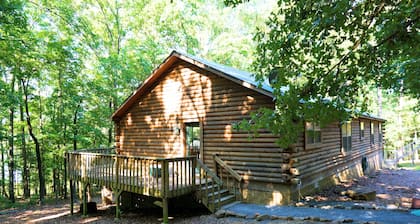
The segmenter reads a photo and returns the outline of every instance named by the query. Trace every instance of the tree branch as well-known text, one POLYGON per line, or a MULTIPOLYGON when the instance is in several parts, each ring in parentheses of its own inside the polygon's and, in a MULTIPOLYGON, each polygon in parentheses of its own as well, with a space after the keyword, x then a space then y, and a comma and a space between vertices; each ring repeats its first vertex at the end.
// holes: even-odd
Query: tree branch
MULTIPOLYGON (((381 41, 376 45, 372 48, 375 50, 382 45, 394 37, 398 34, 400 30, 396 29, 394 32, 389 35, 384 39, 381 41)), ((403 27, 401 27, 405 29, 409 26, 414 24, 418 21, 420 17, 419 16, 414 19, 408 21, 404 23, 403 27)))
POLYGON ((354 44, 350 51, 345 54, 342 58, 327 71, 326 76, 336 68, 340 66, 349 56, 351 54, 359 47, 362 41, 365 37, 367 33, 367 32, 373 23, 375 18, 377 17, 384 7, 385 5, 385 3, 381 3, 370 17, 368 21, 368 24, 366 24, 366 28, 363 32, 361 36, 354 44))

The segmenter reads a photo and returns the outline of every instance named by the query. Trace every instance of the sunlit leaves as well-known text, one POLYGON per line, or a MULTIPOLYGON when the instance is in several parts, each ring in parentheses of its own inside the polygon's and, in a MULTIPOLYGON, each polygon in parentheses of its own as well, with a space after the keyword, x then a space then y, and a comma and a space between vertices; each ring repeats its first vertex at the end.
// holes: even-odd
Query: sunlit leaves
MULTIPOLYGON (((321 120, 323 124, 336 120, 344 119, 349 116, 357 116, 359 111, 365 111, 368 107, 366 97, 372 85, 390 88, 406 93, 416 98, 420 96, 419 81, 418 77, 420 64, 419 62, 420 42, 418 17, 420 10, 418 1, 392 1, 388 2, 374 1, 349 1, 345 0, 329 1, 305 1, 279 0, 278 5, 278 10, 274 10, 267 22, 267 29, 262 29, 255 35, 255 39, 258 43, 257 50, 258 56, 254 63, 254 67, 257 72, 257 79, 262 80, 275 73, 276 81, 273 85, 276 98, 276 109, 272 111, 263 111, 259 113, 261 122, 270 122, 273 114, 281 114, 278 121, 282 124, 269 129, 275 132, 280 131, 288 136, 289 128, 293 129, 295 122, 300 123, 304 120, 321 120), (284 87, 288 87, 289 91, 280 91, 284 87)), ((240 1, 225 1, 232 5, 237 5, 240 1)), ((290 141, 283 141, 283 145, 290 144, 294 139, 290 141)))

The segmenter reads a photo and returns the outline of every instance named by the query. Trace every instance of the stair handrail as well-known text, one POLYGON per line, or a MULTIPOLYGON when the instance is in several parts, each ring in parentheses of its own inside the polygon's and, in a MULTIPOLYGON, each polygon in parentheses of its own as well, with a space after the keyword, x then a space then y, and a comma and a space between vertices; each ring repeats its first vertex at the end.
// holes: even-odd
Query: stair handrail
POLYGON ((209 176, 213 179, 214 179, 215 182, 220 185, 223 185, 223 181, 206 165, 199 159, 195 160, 197 161, 197 166, 207 172, 209 176))
MULTIPOLYGON (((219 175, 218 171, 218 167, 224 168, 222 169, 226 171, 227 175, 228 173, 235 181, 235 183, 231 186, 229 186, 229 176, 226 177, 226 181, 224 185, 229 191, 230 192, 234 194, 237 199, 238 200, 242 200, 242 191, 243 177, 240 175, 234 170, 216 154, 213 154, 213 158, 215 167, 216 175, 220 176, 219 175)), ((223 180, 223 176, 221 179, 223 180)), ((222 175, 222 173, 219 174, 222 175)))
POLYGON ((219 165, 223 168, 233 177, 239 182, 242 182, 243 178, 242 176, 241 176, 228 165, 216 154, 213 155, 215 161, 217 165, 219 165))
POLYGON ((221 205, 220 194, 217 194, 217 199, 215 192, 219 192, 222 186, 223 186, 223 182, 208 166, 203 163, 203 161, 197 158, 196 160, 196 166, 199 170, 198 173, 199 177, 198 179, 199 183, 198 187, 198 191, 203 204, 213 213, 220 209, 221 205), (205 188, 205 190, 202 190, 203 185, 205 188), (211 197, 212 198, 208 197, 210 192, 211 197), (208 180, 210 177, 211 181, 208 180), (209 189, 210 186, 210 191, 209 189))

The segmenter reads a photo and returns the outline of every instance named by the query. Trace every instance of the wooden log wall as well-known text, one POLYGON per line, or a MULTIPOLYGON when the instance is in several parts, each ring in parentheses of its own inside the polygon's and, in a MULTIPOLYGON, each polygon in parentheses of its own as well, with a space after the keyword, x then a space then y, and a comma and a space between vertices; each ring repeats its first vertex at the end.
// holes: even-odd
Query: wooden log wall
POLYGON ((185 156, 185 143, 184 124, 190 122, 202 122, 202 158, 205 164, 213 168, 212 155, 217 153, 227 164, 249 181, 258 181, 280 183, 286 182, 289 178, 287 165, 289 161, 290 154, 279 148, 275 143, 277 137, 265 131, 261 131, 258 138, 251 138, 247 132, 232 130, 232 123, 248 118, 250 113, 261 107, 273 107, 271 98, 242 86, 215 74, 209 72, 187 63, 177 63, 163 75, 154 87, 134 105, 118 123, 116 131, 117 150, 124 154, 130 155, 163 157, 178 156, 185 156), (177 134, 176 128, 181 128, 181 133, 177 134))
POLYGON ((340 127, 338 121, 321 129, 322 143, 318 148, 306 148, 303 133, 299 139, 293 153, 278 147, 275 143, 277 137, 265 131, 260 131, 258 138, 252 138, 247 132, 232 130, 232 123, 249 118, 250 113, 262 107, 273 107, 272 98, 242 86, 220 76, 204 70, 185 62, 177 62, 163 74, 143 97, 129 109, 126 115, 117 122, 116 133, 117 151, 126 155, 163 157, 186 156, 185 133, 185 124, 189 122, 200 122, 202 142, 200 158, 212 169, 214 163, 211 155, 216 154, 239 174, 243 176, 245 181, 253 181, 275 183, 287 183, 293 176, 308 181, 359 160, 364 156, 374 153, 381 149, 379 142, 378 121, 365 118, 361 119, 365 124, 365 138, 360 140, 359 123, 359 119, 353 119, 352 124, 352 150, 346 153, 342 153, 340 127), (375 134, 375 144, 371 145, 370 137, 370 122, 374 122, 375 134))
POLYGON ((379 134, 378 129, 379 121, 362 118, 358 119, 353 119, 351 123, 352 129, 352 146, 351 150, 347 152, 343 152, 342 148, 340 124, 337 122, 331 124, 321 129, 322 144, 316 148, 305 147, 304 135, 301 136, 296 148, 296 152, 291 155, 293 161, 295 161, 290 171, 296 178, 300 178, 303 182, 303 184, 308 183, 315 179, 329 175, 336 170, 338 170, 357 162, 361 162, 362 156, 368 156, 381 150, 381 145, 379 142, 379 134), (370 126, 370 122, 374 123, 374 131, 375 144, 371 144, 370 126), (365 129, 364 132, 364 138, 360 138, 360 121, 364 122, 365 129))

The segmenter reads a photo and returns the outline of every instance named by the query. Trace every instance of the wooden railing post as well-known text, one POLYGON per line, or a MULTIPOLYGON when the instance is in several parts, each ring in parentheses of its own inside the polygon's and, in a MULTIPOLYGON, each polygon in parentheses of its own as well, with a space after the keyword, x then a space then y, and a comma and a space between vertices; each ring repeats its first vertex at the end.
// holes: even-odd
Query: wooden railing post
POLYGON ((196 182, 196 171, 197 161, 197 157, 194 157, 192 160, 192 168, 191 166, 192 172, 191 171, 192 178, 191 178, 192 180, 192 186, 195 186, 196 182))
POLYGON ((166 159, 159 161, 164 163, 160 166, 162 166, 162 180, 163 178, 162 185, 162 189, 163 195, 162 199, 163 211, 163 223, 168 223, 168 206, 169 188, 169 163, 167 159, 166 159))
POLYGON ((116 156, 115 157, 115 166, 116 164, 115 171, 115 177, 116 179, 115 188, 119 188, 120 184, 119 185, 120 179, 120 160, 118 155, 116 156))
POLYGON ((217 154, 214 154, 212 155, 213 159, 213 164, 216 176, 219 176, 218 169, 218 163, 216 162, 217 154))

